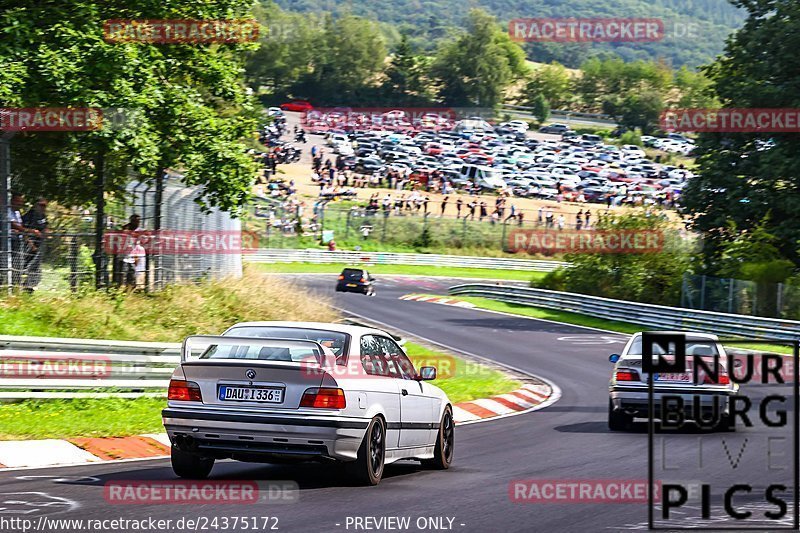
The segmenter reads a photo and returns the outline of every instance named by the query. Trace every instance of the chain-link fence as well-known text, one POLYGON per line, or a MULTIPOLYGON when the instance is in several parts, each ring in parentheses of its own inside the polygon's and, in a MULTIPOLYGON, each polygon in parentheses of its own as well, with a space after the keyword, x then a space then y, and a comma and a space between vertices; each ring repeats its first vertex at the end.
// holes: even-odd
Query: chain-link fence
POLYGON ((10 269, 3 268, 0 272, 1 286, 11 286, 29 292, 36 290, 76 290, 80 287, 89 284, 93 286, 95 267, 92 259, 94 234, 88 233, 48 233, 38 237, 13 234, 11 240, 11 254, 10 269))
MULTIPOLYGON (((161 210, 161 229, 158 237, 147 232, 153 230, 156 216, 156 190, 154 186, 138 181, 131 182, 128 187, 130 201, 125 206, 125 212, 129 220, 132 215, 139 215, 139 227, 144 231, 148 241, 145 257, 145 263, 144 282, 148 287, 161 288, 167 284, 175 282, 230 276, 238 277, 242 275, 242 246, 226 246, 233 236, 241 235, 241 220, 233 218, 229 213, 214 207, 204 213, 197 201, 201 194, 199 188, 182 186, 179 174, 167 174, 163 188, 161 210), (198 246, 199 240, 206 239, 213 241, 210 246, 198 246), (175 244, 178 238, 184 239, 187 245, 181 248, 175 244)), ((126 253, 116 253, 113 260, 118 263, 126 261, 126 253)))
POLYGON ((97 276, 95 213, 86 209, 58 215, 63 219, 51 220, 49 229, 38 234, 12 231, 9 260, 0 262, 0 287, 30 292, 34 290, 76 291, 82 287, 95 287, 98 277, 102 286, 121 286, 146 290, 159 289, 170 283, 228 276, 240 277, 242 273, 242 251, 246 243, 242 239, 241 222, 226 212, 213 208, 205 213, 196 201, 201 193, 199 188, 182 186, 179 175, 169 173, 164 180, 161 207, 161 230, 155 233, 156 204, 157 196, 155 185, 133 180, 127 187, 126 194, 109 205, 106 214, 101 254, 101 273, 97 276), (64 231, 63 217, 69 218, 70 231, 64 231))
POLYGON ((800 285, 792 283, 758 283, 754 281, 698 275, 685 274, 683 279, 681 301, 681 306, 686 308, 747 315, 795 319, 800 318, 800 285))
POLYGON ((584 211, 580 214, 553 209, 531 210, 513 210, 508 206, 499 210, 493 205, 476 205, 471 209, 465 201, 458 212, 452 203, 447 206, 443 215, 440 203, 431 203, 429 208, 403 205, 393 202, 385 207, 380 202, 376 208, 353 205, 349 202, 309 201, 285 201, 269 198, 260 198, 245 218, 245 226, 259 235, 259 242, 262 247, 279 248, 301 248, 317 245, 323 238, 323 233, 333 238, 339 247, 350 249, 356 247, 369 251, 386 250, 400 251, 429 247, 501 252, 508 251, 509 234, 515 229, 585 229, 593 226, 607 211, 598 209, 584 211))

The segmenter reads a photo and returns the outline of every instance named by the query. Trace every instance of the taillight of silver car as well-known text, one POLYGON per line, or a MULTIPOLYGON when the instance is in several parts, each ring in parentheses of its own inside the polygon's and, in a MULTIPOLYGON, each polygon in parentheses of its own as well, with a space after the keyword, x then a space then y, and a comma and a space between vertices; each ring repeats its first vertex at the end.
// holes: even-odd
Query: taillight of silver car
POLYGON ((710 374, 703 373, 703 384, 720 385, 730 385, 730 379, 726 372, 720 371, 718 376, 716 380, 710 374))
POLYGON ((183 401, 202 401, 202 396, 200 388, 196 383, 182 380, 173 380, 170 381, 168 392, 168 400, 183 401))
POLYGON ((347 406, 344 392, 341 388, 309 388, 304 392, 299 406, 302 407, 336 409, 343 409, 347 406))
POLYGON ((615 376, 615 380, 619 382, 620 381, 639 381, 639 376, 637 371, 630 369, 621 369, 616 371, 615 376))

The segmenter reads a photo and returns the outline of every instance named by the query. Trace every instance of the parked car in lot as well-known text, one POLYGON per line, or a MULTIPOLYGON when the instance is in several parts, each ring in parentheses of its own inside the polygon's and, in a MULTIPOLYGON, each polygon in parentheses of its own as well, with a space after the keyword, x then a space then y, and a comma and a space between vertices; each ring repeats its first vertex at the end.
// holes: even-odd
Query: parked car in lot
POLYGON ((293 101, 284 103, 280 105, 280 109, 287 111, 301 112, 306 111, 312 110, 313 106, 307 101, 303 100, 295 100, 293 101))
POLYGON ((370 486, 380 482, 385 465, 401 459, 418 460, 430 468, 447 469, 452 464, 454 448, 454 427, 451 403, 444 392, 427 382, 436 378, 436 367, 415 368, 394 337, 378 329, 339 324, 286 322, 254 322, 237 324, 219 336, 193 336, 184 340, 180 363, 170 379, 167 407, 162 411, 163 422, 171 443, 171 461, 174 472, 182 478, 206 479, 218 458, 252 462, 338 461, 344 464, 354 478, 370 486))
POLYGON ((566 124, 552 123, 547 125, 540 127, 539 132, 541 133, 545 133, 562 134, 570 129, 566 124))
MULTIPOLYGON (((682 397, 684 405, 682 412, 690 420, 702 416, 703 420, 710 420, 715 400, 720 403, 716 426, 726 429, 730 422, 732 397, 738 394, 739 386, 730 380, 726 366, 727 358, 724 348, 715 334, 687 333, 686 338, 687 372, 654 374, 654 409, 656 418, 661 418, 662 412, 661 400, 666 395, 682 397), (713 369, 715 356, 721 367, 716 382, 711 375, 694 372, 693 357, 702 357, 713 369), (694 411, 694 396, 699 398, 700 413, 694 411)), ((612 354, 609 359, 614 365, 609 385, 608 428, 616 431, 628 429, 635 418, 645 418, 649 416, 648 392, 648 374, 644 373, 642 363, 642 333, 636 333, 629 340, 620 354, 612 354)), ((655 354, 669 357, 661 350, 655 347, 655 354)))
POLYGON ((375 294, 374 279, 366 270, 358 268, 345 268, 338 277, 336 288, 336 292, 354 292, 361 293, 372 296, 375 294))
POLYGON ((386 167, 379 158, 365 157, 363 158, 358 158, 355 162, 353 169, 355 172, 363 174, 371 174, 376 171, 383 173, 386 167))

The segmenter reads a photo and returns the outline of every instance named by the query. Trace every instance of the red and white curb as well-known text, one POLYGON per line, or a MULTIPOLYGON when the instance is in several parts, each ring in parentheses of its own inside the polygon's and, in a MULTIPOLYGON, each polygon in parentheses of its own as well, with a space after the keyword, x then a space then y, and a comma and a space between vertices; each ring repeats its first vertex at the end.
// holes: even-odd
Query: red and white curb
POLYGON ((166 433, 119 437, 79 437, 68 439, 56 439, 0 441, 0 469, 13 469, 64 466, 106 462, 111 461, 161 458, 169 456, 170 444, 166 433))
POLYGON ((467 308, 472 308, 476 307, 474 304, 460 300, 452 298, 420 294, 409 294, 398 297, 402 300, 417 301, 441 304, 467 308))
POLYGON ((454 421, 458 424, 472 423, 488 419, 510 416, 541 409, 555 402, 559 397, 557 389, 546 383, 536 384, 527 384, 518 389, 502 395, 455 404, 453 408, 454 421))

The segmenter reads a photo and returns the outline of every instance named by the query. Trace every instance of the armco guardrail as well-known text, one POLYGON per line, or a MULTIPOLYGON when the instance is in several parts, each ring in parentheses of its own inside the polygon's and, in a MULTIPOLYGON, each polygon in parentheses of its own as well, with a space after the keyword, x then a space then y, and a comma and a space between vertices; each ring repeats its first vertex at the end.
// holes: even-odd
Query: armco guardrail
POLYGON ((14 336, 0 336, 0 399, 103 397, 111 395, 121 397, 135 397, 149 395, 165 396, 171 373, 180 361, 180 343, 160 343, 14 336))
POLYGON ((728 336, 793 340, 800 338, 800 321, 795 321, 721 313, 632 302, 572 293, 530 288, 481 284, 462 284, 449 288, 450 295, 478 296, 506 302, 578 313, 599 318, 635 323, 661 330, 680 330, 705 332, 728 336))
POLYGON ((290 263, 294 262, 311 263, 380 264, 440 266, 548 272, 567 264, 563 262, 536 260, 464 256, 383 252, 349 251, 331 251, 312 249, 301 250, 297 249, 258 249, 242 256, 245 261, 255 263, 290 263))

